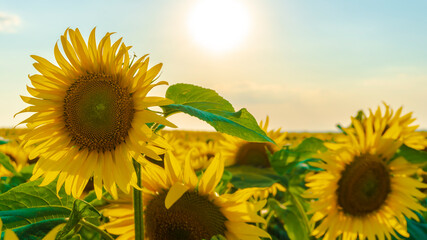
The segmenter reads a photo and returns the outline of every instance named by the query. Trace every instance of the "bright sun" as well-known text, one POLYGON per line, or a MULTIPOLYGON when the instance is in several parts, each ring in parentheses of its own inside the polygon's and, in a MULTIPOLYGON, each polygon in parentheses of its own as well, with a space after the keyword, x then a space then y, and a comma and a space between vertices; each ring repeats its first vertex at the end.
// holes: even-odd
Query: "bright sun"
POLYGON ((243 5, 234 0, 201 0, 196 3, 189 16, 188 23, 189 29, 196 42, 213 51, 222 51, 229 50, 237 46, 244 38, 247 34, 249 29, 249 14, 243 5))

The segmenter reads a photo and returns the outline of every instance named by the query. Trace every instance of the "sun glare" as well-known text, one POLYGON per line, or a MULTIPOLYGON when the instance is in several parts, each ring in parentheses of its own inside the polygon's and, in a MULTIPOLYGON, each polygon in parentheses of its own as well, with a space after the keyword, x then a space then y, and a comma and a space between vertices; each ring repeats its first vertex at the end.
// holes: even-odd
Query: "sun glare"
POLYGON ((230 50, 240 44, 247 34, 249 30, 249 15, 247 10, 240 2, 233 0, 201 0, 196 3, 189 16, 188 21, 189 30, 196 42, 209 49, 216 52, 230 50))

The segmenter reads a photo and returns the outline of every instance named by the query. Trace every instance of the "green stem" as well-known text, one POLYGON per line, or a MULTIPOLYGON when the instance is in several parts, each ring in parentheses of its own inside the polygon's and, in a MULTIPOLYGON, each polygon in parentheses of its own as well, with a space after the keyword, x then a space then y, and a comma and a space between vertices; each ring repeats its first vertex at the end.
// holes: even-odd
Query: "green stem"
POLYGON ((101 235, 102 239, 107 240, 114 240, 114 238, 106 232, 100 229, 95 225, 89 222, 84 219, 81 219, 80 222, 81 225, 95 231, 101 235))
MULTIPOLYGON (((137 189, 134 188, 133 193, 134 213, 135 235, 135 240, 143 240, 144 238, 144 229, 143 208, 143 199, 142 192, 137 189)), ((133 162, 137 178, 137 183, 138 187, 142 188, 141 177, 141 165, 134 159, 133 158, 133 162)))

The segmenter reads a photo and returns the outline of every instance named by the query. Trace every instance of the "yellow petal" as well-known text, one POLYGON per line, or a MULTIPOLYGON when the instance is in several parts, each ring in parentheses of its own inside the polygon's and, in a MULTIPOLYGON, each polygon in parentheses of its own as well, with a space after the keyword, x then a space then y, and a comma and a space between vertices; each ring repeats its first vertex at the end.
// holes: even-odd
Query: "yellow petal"
POLYGON ((61 229, 65 226, 65 223, 61 224, 60 224, 53 228, 42 240, 55 240, 56 236, 61 229))
POLYGON ((251 225, 241 222, 232 222, 228 221, 224 223, 228 231, 235 233, 237 235, 243 234, 244 235, 253 235, 267 238, 271 239, 271 238, 269 234, 263 230, 255 226, 251 225))
POLYGON ((179 200, 183 194, 189 190, 189 187, 180 182, 176 182, 169 190, 166 197, 165 202, 165 206, 168 210, 177 200, 179 200))
POLYGON ((174 183, 179 181, 181 177, 181 167, 176 159, 170 150, 166 152, 164 161, 165 167, 165 169, 169 183, 173 184, 174 183))
POLYGON ((19 240, 19 238, 17 236, 12 230, 8 229, 5 232, 4 236, 4 240, 19 240))

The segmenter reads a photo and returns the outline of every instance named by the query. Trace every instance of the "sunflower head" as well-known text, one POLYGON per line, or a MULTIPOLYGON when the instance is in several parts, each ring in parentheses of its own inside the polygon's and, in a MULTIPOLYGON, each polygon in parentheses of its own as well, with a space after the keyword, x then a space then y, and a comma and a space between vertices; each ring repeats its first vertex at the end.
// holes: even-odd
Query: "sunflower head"
MULTIPOLYGON (((165 169, 148 161, 143 164, 142 171, 143 175, 142 182, 144 187, 145 225, 146 239, 209 239, 216 235, 222 235, 229 239, 255 239, 259 237, 271 238, 266 232, 255 226, 247 223, 265 223, 264 219, 256 214, 265 205, 266 201, 252 202, 247 201, 251 196, 248 191, 242 190, 232 194, 220 195, 214 191, 221 179, 224 168, 224 163, 220 156, 214 157, 205 172, 198 178, 191 166, 191 159, 187 157, 182 166, 169 150, 165 156, 165 169)), ((103 226, 111 233, 119 233, 123 239, 133 239, 133 221, 124 226, 124 219, 133 219, 132 211, 128 211, 128 215, 123 215, 123 211, 118 211, 111 209, 104 214, 112 216, 112 221, 103 226)), ((125 209, 123 205, 116 208, 125 209)))
POLYGON ((307 175, 306 180, 308 189, 305 193, 306 197, 316 199, 310 203, 310 211, 313 215, 311 221, 313 225, 319 222, 312 234, 325 239, 334 239, 342 234, 343 239, 381 239, 386 238, 391 240, 391 235, 397 238, 396 232, 405 237, 409 237, 406 227, 407 223, 405 217, 419 219, 413 211, 421 211, 425 210, 416 199, 426 197, 418 188, 425 188, 427 185, 410 177, 417 172, 418 167, 409 163, 402 157, 393 157, 397 150, 402 145, 401 141, 382 137, 372 133, 372 125, 361 125, 360 120, 352 119, 357 133, 349 132, 347 142, 354 145, 346 144, 334 150, 318 155, 325 162, 312 163, 312 165, 324 170, 315 174, 307 175))
MULTIPOLYGON (((403 108, 401 106, 395 113, 390 107, 390 106, 384 103, 385 108, 384 113, 379 106, 375 112, 371 109, 369 109, 369 115, 361 114, 357 117, 352 119, 352 123, 350 127, 343 129, 346 134, 354 135, 356 138, 350 141, 358 140, 357 146, 363 151, 367 151, 368 149, 376 146, 379 138, 383 138, 397 140, 414 149, 422 150, 427 147, 427 138, 420 132, 416 132, 418 125, 411 125, 416 119, 412 117, 412 112, 406 114, 402 116, 402 112, 403 108)), ((337 140, 340 145, 349 143, 349 138, 345 136, 340 136, 337 140)), ((334 147, 332 143, 331 147, 334 148, 340 147, 339 145, 334 147)), ((356 143, 350 143, 350 145, 356 146, 356 143)))
POLYGON ((259 125, 266 133, 276 144, 271 143, 267 142, 249 142, 236 137, 225 134, 223 134, 223 140, 219 141, 219 147, 223 153, 225 160, 226 166, 235 165, 247 165, 264 168, 270 167, 268 152, 273 153, 277 151, 287 143, 286 138, 287 132, 282 133, 280 128, 276 130, 272 130, 268 131, 269 117, 268 119, 268 115, 265 122, 261 121, 259 125))
POLYGON ((57 64, 56 66, 40 56, 31 56, 37 61, 33 66, 41 73, 29 76, 33 87, 26 87, 33 97, 21 97, 25 102, 31 105, 20 112, 33 112, 33 115, 24 121, 31 130, 23 136, 23 146, 27 148, 35 145, 29 157, 41 157, 34 169, 32 180, 44 176, 43 186, 59 176, 57 185, 58 189, 65 184, 66 192, 76 197, 80 196, 89 179, 93 176, 95 192, 100 199, 103 185, 114 197, 117 197, 117 185, 123 192, 129 192, 131 185, 136 186, 136 177, 130 158, 140 159, 140 153, 158 160, 158 148, 168 148, 167 143, 151 131, 146 123, 158 123, 170 126, 175 126, 164 118, 149 110, 148 107, 169 104, 173 102, 164 98, 147 96, 148 92, 155 86, 168 83, 164 82, 153 83, 161 69, 161 63, 148 69, 149 59, 146 55, 132 61, 129 56, 130 47, 123 44, 121 38, 114 42, 110 38, 113 33, 108 33, 97 43, 95 37, 95 28, 91 32, 87 42, 83 38, 79 30, 67 29, 61 37, 62 54, 57 42, 53 51, 57 64))

